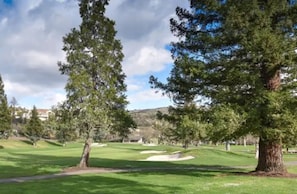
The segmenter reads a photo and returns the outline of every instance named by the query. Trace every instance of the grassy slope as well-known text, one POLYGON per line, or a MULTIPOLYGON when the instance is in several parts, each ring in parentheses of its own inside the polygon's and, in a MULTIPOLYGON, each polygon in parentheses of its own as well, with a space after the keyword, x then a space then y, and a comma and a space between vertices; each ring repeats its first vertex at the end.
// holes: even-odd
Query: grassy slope
MULTIPOLYGON (((297 192, 293 189, 297 182, 296 179, 271 178, 239 176, 232 174, 233 171, 245 171, 251 169, 239 169, 235 166, 250 166, 255 167, 256 163, 251 147, 233 147, 234 152, 224 152, 221 147, 211 147, 193 148, 184 152, 184 155, 194 155, 195 159, 186 161, 174 162, 157 162, 137 161, 150 156, 146 154, 140 154, 140 151, 147 150, 164 150, 171 152, 182 149, 178 147, 168 147, 164 146, 148 147, 132 144, 108 144, 108 147, 96 148, 92 148, 91 159, 91 165, 99 167, 119 167, 123 168, 138 167, 148 168, 155 167, 166 167, 175 168, 175 170, 122 173, 94 174, 75 176, 55 179, 13 184, 0 184, 0 193, 28 193, 32 194, 37 193, 107 193, 143 193, 235 193, 292 193, 297 192), (183 168, 194 168, 192 167, 200 168, 197 170, 180 170, 183 168), (206 168, 201 171, 201 167, 206 168)), ((39 147, 35 148, 28 144, 22 144, 22 148, 14 148, 15 145, 21 142, 12 142, 1 140, 0 143, 5 149, 0 149, 0 177, 13 177, 57 172, 66 167, 75 165, 78 162, 82 147, 81 143, 70 144, 66 147, 62 147, 57 144, 44 142, 40 142, 39 147)), ((297 160, 297 156, 293 155, 285 155, 290 161, 297 160)), ((290 171, 296 172, 297 167, 290 167, 290 171)))

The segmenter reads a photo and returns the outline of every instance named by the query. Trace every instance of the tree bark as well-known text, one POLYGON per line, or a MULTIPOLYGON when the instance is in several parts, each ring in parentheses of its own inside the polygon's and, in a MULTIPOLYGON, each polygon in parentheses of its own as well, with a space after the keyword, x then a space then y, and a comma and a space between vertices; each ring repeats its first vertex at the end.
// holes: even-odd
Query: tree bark
POLYGON ((230 143, 231 142, 227 141, 225 143, 225 149, 226 151, 230 151, 230 143))
POLYGON ((82 168, 86 168, 89 167, 89 158, 91 149, 91 145, 92 141, 91 138, 88 138, 85 142, 85 143, 82 154, 80 162, 78 166, 78 167, 82 168))
POLYGON ((287 172, 287 171, 283 163, 283 158, 281 142, 275 141, 265 141, 261 138, 260 137, 259 144, 259 153, 258 164, 256 168, 256 171, 261 171, 278 174, 283 174, 287 172))

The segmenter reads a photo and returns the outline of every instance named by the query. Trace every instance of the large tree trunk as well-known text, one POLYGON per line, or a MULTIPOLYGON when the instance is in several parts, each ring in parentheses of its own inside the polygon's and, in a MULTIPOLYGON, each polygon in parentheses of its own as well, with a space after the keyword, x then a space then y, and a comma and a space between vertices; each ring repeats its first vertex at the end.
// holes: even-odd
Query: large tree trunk
POLYGON ((91 138, 88 138, 85 142, 85 143, 82 154, 80 162, 78 166, 78 167, 82 168, 86 168, 89 167, 89 157, 91 149, 91 145, 92 141, 91 138))
MULTIPOLYGON (((272 138, 264 139, 261 136, 259 139, 259 149, 258 164, 256 168, 256 171, 263 171, 268 173, 277 174, 285 174, 287 171, 283 163, 283 159, 282 146, 281 139, 277 140, 276 138, 272 138)), ((278 66, 273 67, 275 68, 270 68, 270 69, 264 65, 263 64, 261 71, 261 75, 263 82, 265 88, 270 92, 277 92, 279 89, 281 85, 280 67, 278 66)), ((271 127, 269 122, 267 122, 266 112, 261 113, 263 114, 263 123, 264 127, 271 127)), ((266 104, 263 106, 267 106, 266 104)))
POLYGON ((282 148, 281 143, 276 141, 265 141, 261 138, 260 137, 259 144, 259 153, 258 164, 256 168, 256 171, 263 171, 271 173, 279 174, 283 174, 287 172, 287 171, 283 163, 283 159, 282 148))

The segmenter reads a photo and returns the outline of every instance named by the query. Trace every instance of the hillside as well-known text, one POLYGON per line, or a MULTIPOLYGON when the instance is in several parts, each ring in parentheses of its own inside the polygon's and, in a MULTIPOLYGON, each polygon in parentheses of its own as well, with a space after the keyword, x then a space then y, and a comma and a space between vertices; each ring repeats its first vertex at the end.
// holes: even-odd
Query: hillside
POLYGON ((156 120, 156 115, 158 111, 159 111, 163 113, 167 113, 168 111, 168 107, 162 107, 160 108, 150 109, 134 110, 130 111, 130 113, 132 116, 132 117, 137 124, 138 128, 151 127, 156 120))

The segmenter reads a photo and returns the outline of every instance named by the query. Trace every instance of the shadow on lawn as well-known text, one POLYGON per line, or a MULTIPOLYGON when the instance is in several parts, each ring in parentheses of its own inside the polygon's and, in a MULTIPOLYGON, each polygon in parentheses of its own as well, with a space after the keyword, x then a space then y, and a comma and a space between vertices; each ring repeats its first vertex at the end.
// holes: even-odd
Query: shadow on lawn
MULTIPOLYGON (((94 158, 93 159, 91 155, 90 162, 91 167, 104 168, 113 168, 126 169, 130 173, 135 173, 132 175, 145 174, 166 174, 183 175, 199 177, 209 177, 216 176, 219 174, 227 174, 237 172, 244 172, 244 170, 239 168, 235 168, 227 166, 217 165, 206 165, 184 164, 169 162, 136 161, 124 160, 120 160, 101 158, 94 158)), ((11 158, 7 158, 8 161, 12 161, 16 163, 15 167, 8 166, 4 166, 0 165, 0 170, 1 174, 0 177, 4 178, 8 177, 29 176, 44 174, 50 174, 61 171, 65 168, 75 166, 78 164, 80 157, 51 156, 45 155, 10 153, 11 158), (12 172, 11 174, 8 172, 12 172)))
POLYGON ((15 185, 16 184, 0 184, 0 191, 4 190, 4 193, 23 193, 32 193, 32 191, 35 193, 65 193, 86 194, 97 193, 112 194, 116 193, 127 194, 136 193, 147 194, 156 193, 154 194, 173 193, 182 193, 182 188, 177 185, 165 185, 146 183, 146 180, 129 180, 129 177, 124 176, 119 178, 119 175, 115 174, 114 176, 104 176, 99 175, 85 176, 78 176, 64 177, 61 182, 56 179, 51 179, 24 183, 15 185), (11 190, 8 190, 9 186, 11 190))
POLYGON ((24 139, 20 140, 20 141, 29 145, 33 146, 33 145, 31 141, 26 139, 24 139))
MULTIPOLYGON (((159 185, 146 183, 119 178, 113 177, 92 176, 88 176, 80 177, 76 176, 65 180, 65 179, 57 185, 55 183, 54 187, 58 186, 59 190, 66 191, 58 193, 68 193, 74 189, 73 193, 97 193, 112 194, 116 193, 127 194, 136 193, 147 194, 154 193, 158 194, 169 193, 180 193, 181 189, 177 185, 169 186, 159 185)), ((46 185, 48 188, 48 183, 46 185)))
POLYGON ((63 147, 63 145, 54 141, 48 140, 44 140, 45 142, 53 146, 62 147, 63 147))

